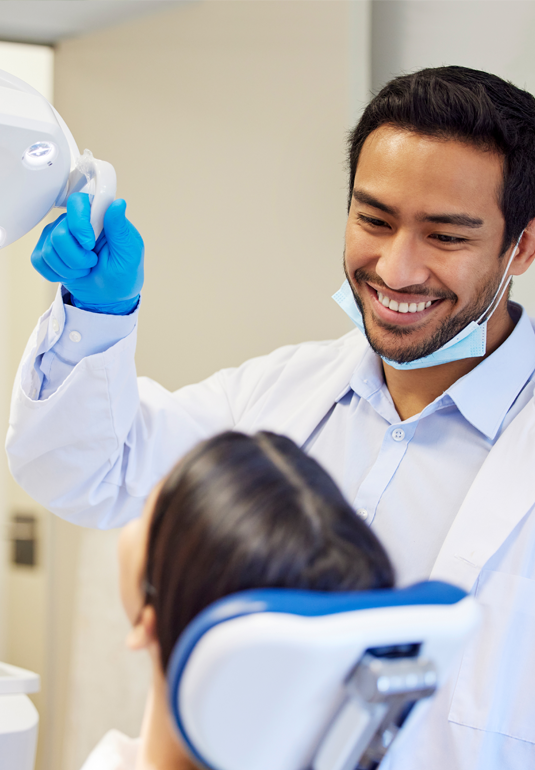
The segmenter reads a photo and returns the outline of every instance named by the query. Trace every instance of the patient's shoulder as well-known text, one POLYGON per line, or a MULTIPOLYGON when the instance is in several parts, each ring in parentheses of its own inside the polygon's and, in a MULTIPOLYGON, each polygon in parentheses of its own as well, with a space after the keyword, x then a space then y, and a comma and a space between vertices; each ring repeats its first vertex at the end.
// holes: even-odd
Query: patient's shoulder
POLYGON ((133 739, 116 730, 110 730, 102 739, 93 750, 80 770, 134 770, 137 756, 139 750, 140 742, 139 738, 133 739))

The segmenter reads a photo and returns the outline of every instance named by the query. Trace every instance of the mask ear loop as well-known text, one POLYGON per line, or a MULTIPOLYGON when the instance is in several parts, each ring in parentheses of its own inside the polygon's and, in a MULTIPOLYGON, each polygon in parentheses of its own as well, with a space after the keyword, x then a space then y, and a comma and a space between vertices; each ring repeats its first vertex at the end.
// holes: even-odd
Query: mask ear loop
POLYGON ((141 587, 144 593, 145 597, 145 605, 150 603, 150 599, 154 599, 157 594, 157 590, 148 580, 146 576, 142 581, 141 587))
POLYGON ((506 267, 502 278, 494 296, 487 308, 476 322, 479 326, 483 321, 483 320, 488 321, 492 316, 500 302, 513 276, 507 276, 507 273, 518 250, 521 239, 526 229, 523 229, 516 243, 506 267))

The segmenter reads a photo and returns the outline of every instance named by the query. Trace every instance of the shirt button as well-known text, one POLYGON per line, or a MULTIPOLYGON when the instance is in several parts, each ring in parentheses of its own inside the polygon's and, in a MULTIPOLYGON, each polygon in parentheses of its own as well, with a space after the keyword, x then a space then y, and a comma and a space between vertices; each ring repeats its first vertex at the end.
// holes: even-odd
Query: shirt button
POLYGON ((59 330, 59 324, 58 320, 54 317, 52 319, 52 328, 55 333, 57 333, 59 330))
POLYGON ((400 442, 401 441, 405 438, 405 434, 404 430, 400 428, 397 428, 392 431, 391 435, 394 441, 400 442))
POLYGON ((81 334, 77 331, 71 331, 69 335, 69 338, 72 342, 79 343, 82 337, 81 334))
POLYGON ((363 520, 366 520, 368 517, 368 513, 366 509, 364 508, 358 508, 356 511, 357 515, 363 520))

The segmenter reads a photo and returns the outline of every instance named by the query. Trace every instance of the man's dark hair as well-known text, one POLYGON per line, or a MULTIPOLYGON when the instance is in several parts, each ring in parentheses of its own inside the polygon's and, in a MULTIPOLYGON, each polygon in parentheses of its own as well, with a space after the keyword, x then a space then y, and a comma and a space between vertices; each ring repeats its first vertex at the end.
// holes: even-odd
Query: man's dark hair
POLYGON ((165 670, 176 641, 189 622, 204 608, 221 597, 246 589, 268 587, 284 587, 325 591, 359 590, 392 587, 393 569, 386 553, 374 534, 357 516, 328 474, 288 438, 265 432, 249 436, 235 432, 227 432, 201 443, 177 464, 164 483, 155 503, 147 553, 147 582, 154 587, 154 595, 148 599, 154 606, 162 664, 165 670))
POLYGON ((503 158, 503 183, 499 199, 499 204, 505 220, 502 254, 517 239, 530 220, 535 217, 535 97, 493 74, 458 66, 425 69, 415 73, 398 77, 388 83, 371 101, 349 138, 349 154, 350 178, 349 201, 350 205, 358 159, 365 140, 375 129, 387 124, 428 136, 465 142, 485 150, 499 153, 503 158))

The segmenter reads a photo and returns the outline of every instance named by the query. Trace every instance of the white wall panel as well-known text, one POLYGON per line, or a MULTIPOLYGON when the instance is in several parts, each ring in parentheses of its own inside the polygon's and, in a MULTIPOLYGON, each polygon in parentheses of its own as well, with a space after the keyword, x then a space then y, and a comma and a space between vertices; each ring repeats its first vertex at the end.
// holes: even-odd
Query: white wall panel
MULTIPOLYGON (((372 85, 375 92, 394 76, 424 68, 445 65, 460 65, 491 72, 535 94, 535 3, 531 0, 374 0, 372 7, 372 85)), ((535 266, 514 282, 513 297, 527 308, 531 315, 535 315, 535 266)))

